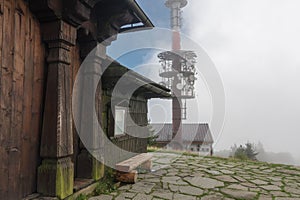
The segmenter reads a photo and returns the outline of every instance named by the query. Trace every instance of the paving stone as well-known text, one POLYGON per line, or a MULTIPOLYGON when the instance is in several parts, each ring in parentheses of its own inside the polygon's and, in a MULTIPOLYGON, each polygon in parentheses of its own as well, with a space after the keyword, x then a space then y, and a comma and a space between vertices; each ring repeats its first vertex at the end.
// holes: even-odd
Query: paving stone
POLYGON ((240 184, 249 188, 257 188, 257 186, 255 184, 247 182, 242 183, 240 184))
POLYGON ((108 195, 102 195, 98 196, 89 198, 89 200, 111 200, 114 198, 112 196, 108 195))
POLYGON ((289 197, 290 195, 284 192, 280 191, 270 191, 270 195, 271 194, 276 197, 289 197))
POLYGON ((264 195, 260 195, 258 199, 259 200, 273 200, 272 196, 264 195))
POLYGON ((181 194, 175 193, 173 197, 173 200, 196 200, 197 198, 193 196, 181 194))
POLYGON ((222 192, 234 198, 246 200, 250 200, 254 199, 257 195, 257 193, 255 192, 245 191, 241 190, 225 189, 221 189, 222 192))
POLYGON ((238 180, 238 182, 246 182, 247 180, 239 176, 233 176, 234 179, 238 180))
POLYGON ((260 188, 249 188, 248 187, 249 191, 259 192, 263 194, 268 193, 268 192, 260 188))
POLYGON ((129 183, 128 185, 124 185, 118 188, 118 190, 126 190, 124 191, 131 189, 131 185, 129 183))
POLYGON ((228 170, 224 169, 226 170, 220 170, 221 173, 226 174, 233 175, 235 172, 228 170))
POLYGON ((134 184, 130 190, 128 191, 140 193, 144 193, 149 194, 152 190, 155 185, 155 183, 143 182, 139 182, 135 184, 134 184))
POLYGON ((284 190, 289 193, 296 194, 300 195, 300 188, 296 188, 298 189, 290 187, 285 187, 284 190))
POLYGON ((218 179, 218 180, 230 183, 236 183, 240 182, 230 176, 226 175, 221 175, 223 176, 215 176, 214 178, 218 179))
POLYGON ((268 182, 258 179, 254 179, 256 180, 251 180, 249 181, 257 185, 267 185, 268 183, 268 182))
POLYGON ((281 189, 281 188, 275 185, 261 185, 263 186, 259 186, 262 188, 269 191, 280 191, 281 189))
POLYGON ((172 176, 170 177, 162 177, 161 183, 162 182, 164 183, 177 184, 178 181, 181 180, 181 177, 176 176, 172 176))
POLYGON ((300 174, 300 172, 296 170, 295 170, 281 169, 283 170, 279 170, 277 171, 283 174, 297 175, 298 177, 300 174))
POLYGON ((168 190, 169 189, 168 184, 169 183, 163 182, 162 184, 162 188, 166 190, 168 190))
POLYGON ((151 195, 155 196, 153 197, 158 197, 164 199, 170 200, 173 199, 173 193, 168 191, 162 190, 156 190, 158 191, 154 191, 151 195))
POLYGON ((237 184, 233 184, 226 187, 226 188, 230 189, 243 190, 247 191, 249 189, 247 187, 237 184))
POLYGON ((224 185, 224 183, 215 179, 202 177, 194 177, 192 178, 185 178, 184 180, 190 183, 191 185, 205 189, 213 188, 218 187, 223 187, 224 185))
POLYGON ((127 198, 132 198, 137 195, 135 194, 137 193, 133 193, 125 192, 120 194, 122 195, 120 196, 127 198))
POLYGON ((281 181, 282 179, 282 177, 275 177, 271 176, 267 178, 273 181, 281 181))
POLYGON ((210 174, 213 175, 220 175, 223 174, 219 171, 211 170, 205 170, 205 172, 210 174))
POLYGON ((180 193, 191 195, 195 195, 196 196, 201 195, 203 194, 203 190, 199 188, 191 186, 180 186, 179 189, 180 193))
POLYGON ((153 196, 144 194, 138 194, 131 200, 152 200, 153 196))
POLYGON ((177 185, 169 184, 169 188, 171 192, 178 192, 179 190, 179 186, 177 185))
POLYGON ((156 183, 160 183, 160 177, 155 177, 157 178, 153 178, 147 179, 147 182, 156 183))
POLYGON ((160 169, 151 173, 154 175, 163 176, 163 175, 167 174, 167 170, 163 169, 160 169))
POLYGON ((221 194, 211 194, 201 197, 201 200, 218 200, 223 199, 223 195, 221 194))

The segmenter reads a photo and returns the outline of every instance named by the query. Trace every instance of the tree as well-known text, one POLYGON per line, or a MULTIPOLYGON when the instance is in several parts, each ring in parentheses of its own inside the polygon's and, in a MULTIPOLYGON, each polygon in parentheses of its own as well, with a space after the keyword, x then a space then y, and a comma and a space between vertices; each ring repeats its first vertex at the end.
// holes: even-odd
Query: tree
POLYGON ((246 154, 245 149, 241 144, 235 151, 234 154, 234 158, 240 159, 243 160, 247 160, 248 158, 246 154))
MULTIPOLYGON (((254 145, 248 142, 243 146, 241 145, 237 148, 236 149, 234 153, 234 158, 237 158, 243 160, 249 159, 252 160, 257 160, 256 156, 258 155, 258 152, 255 151, 254 145)), ((233 146, 236 147, 236 146, 237 145, 233 146)), ((231 149, 234 150, 234 148, 231 149)))
POLYGON ((150 146, 155 146, 156 144, 156 140, 158 137, 158 135, 155 135, 155 131, 154 128, 149 124, 151 123, 148 123, 149 137, 147 139, 147 145, 150 146))
POLYGON ((255 152, 254 147, 254 145, 248 142, 249 143, 244 144, 246 145, 245 151, 246 155, 248 158, 248 159, 253 160, 257 160, 256 156, 258 155, 258 152, 255 152))

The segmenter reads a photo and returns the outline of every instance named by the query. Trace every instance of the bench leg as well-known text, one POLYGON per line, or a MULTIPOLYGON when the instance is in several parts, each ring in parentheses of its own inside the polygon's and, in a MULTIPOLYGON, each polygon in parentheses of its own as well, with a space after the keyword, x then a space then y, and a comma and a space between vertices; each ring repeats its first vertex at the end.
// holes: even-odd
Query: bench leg
POLYGON ((147 161, 140 166, 141 168, 142 169, 150 172, 152 168, 152 162, 153 161, 149 160, 147 161))
POLYGON ((116 180, 120 182, 127 183, 136 183, 138 175, 137 171, 135 170, 133 170, 129 172, 122 172, 118 171, 116 174, 116 180))

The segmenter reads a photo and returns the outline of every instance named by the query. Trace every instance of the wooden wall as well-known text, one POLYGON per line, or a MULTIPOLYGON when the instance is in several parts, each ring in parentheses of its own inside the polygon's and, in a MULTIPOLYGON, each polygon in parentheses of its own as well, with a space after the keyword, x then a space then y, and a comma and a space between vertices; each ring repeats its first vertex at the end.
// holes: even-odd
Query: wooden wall
MULTIPOLYGON (((127 132, 131 130, 133 126, 139 125, 140 126, 145 126, 148 124, 147 115, 147 99, 139 97, 138 99, 133 97, 130 101, 129 105, 130 109, 128 114, 130 114, 132 119, 136 124, 130 124, 129 121, 125 122, 126 130, 127 132)), ((128 135, 125 135, 120 137, 115 137, 112 142, 116 144, 119 147, 127 151, 131 152, 142 153, 147 152, 147 139, 143 138, 139 138, 128 135)), ((114 135, 114 119, 112 113, 110 101, 110 97, 104 90, 103 101, 103 113, 102 117, 103 123, 103 127, 108 136, 111 137, 114 135)), ((116 161, 121 161, 126 159, 123 154, 115 158, 116 161)))
POLYGON ((0 0, 0 160, 0 199, 16 200, 36 191, 36 179, 37 167, 39 164, 39 144, 40 132, 42 121, 42 110, 44 79, 44 48, 41 39, 40 27, 38 22, 31 13, 23 0, 0 0))

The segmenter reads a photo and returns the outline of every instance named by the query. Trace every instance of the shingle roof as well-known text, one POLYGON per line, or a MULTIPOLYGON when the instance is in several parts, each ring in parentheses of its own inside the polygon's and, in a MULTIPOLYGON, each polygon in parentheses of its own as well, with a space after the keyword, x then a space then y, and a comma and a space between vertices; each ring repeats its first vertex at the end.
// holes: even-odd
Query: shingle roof
MULTIPOLYGON (((200 142, 213 143, 213 138, 209 128, 209 125, 206 123, 202 123, 200 124, 182 124, 182 138, 184 141, 191 142, 200 142)), ((158 135, 158 138, 155 140, 158 142, 167 142, 171 141, 172 137, 172 124, 163 124, 155 123, 150 125, 155 132, 155 135, 158 135)))

